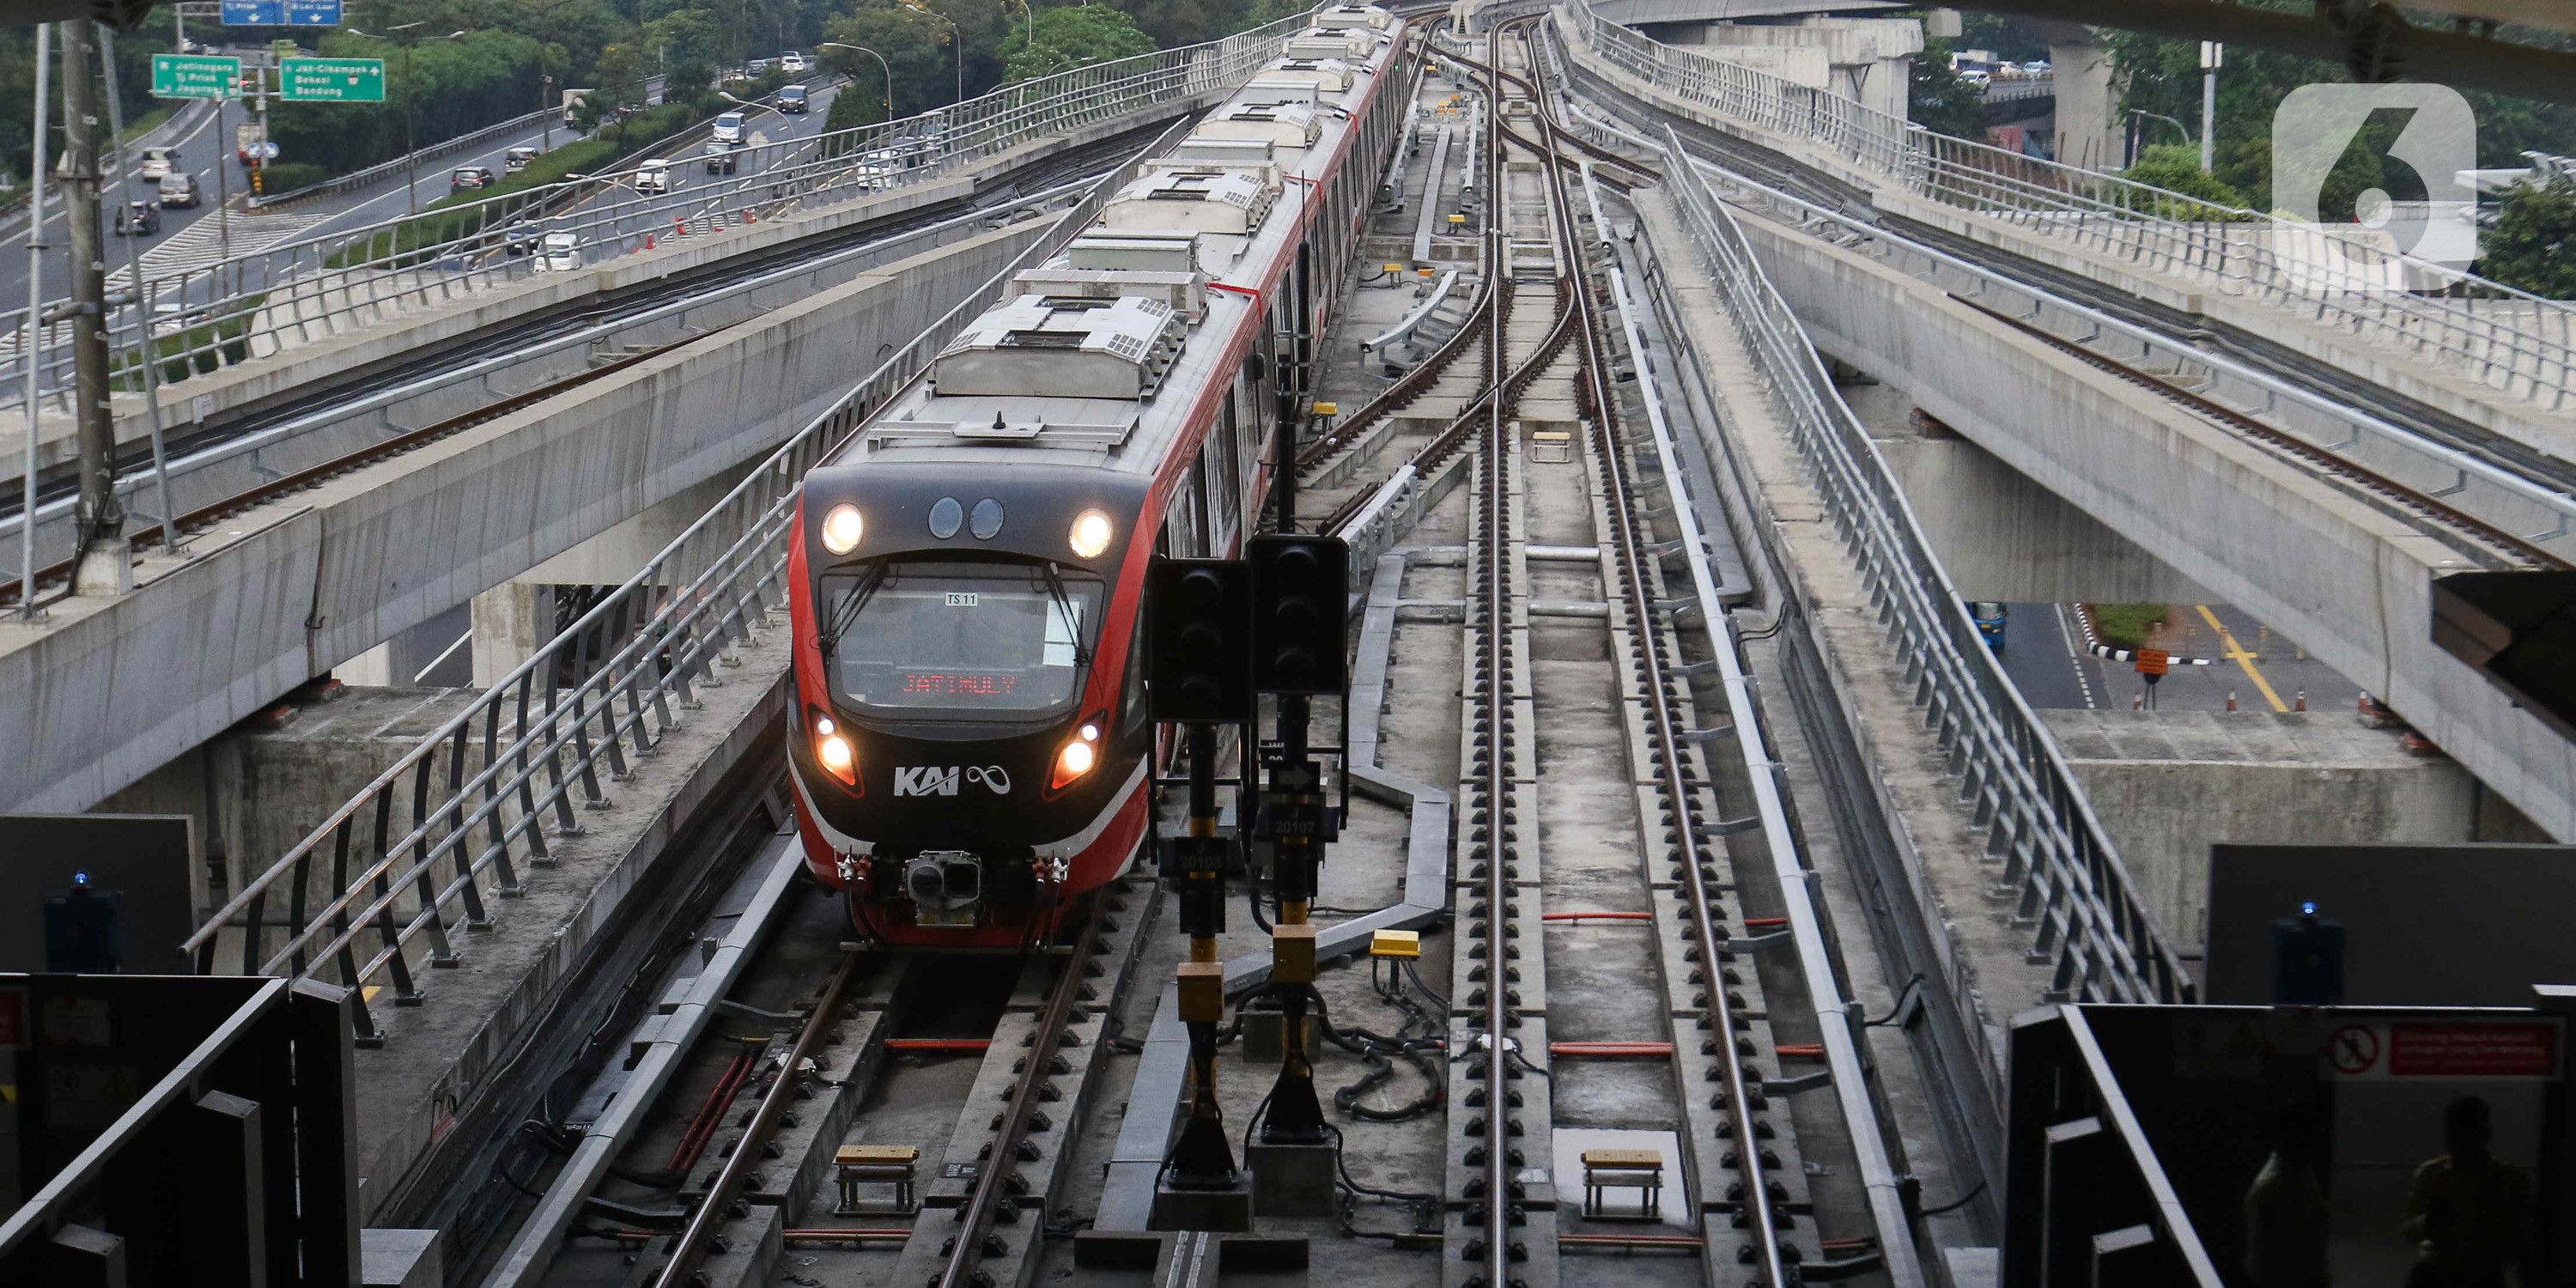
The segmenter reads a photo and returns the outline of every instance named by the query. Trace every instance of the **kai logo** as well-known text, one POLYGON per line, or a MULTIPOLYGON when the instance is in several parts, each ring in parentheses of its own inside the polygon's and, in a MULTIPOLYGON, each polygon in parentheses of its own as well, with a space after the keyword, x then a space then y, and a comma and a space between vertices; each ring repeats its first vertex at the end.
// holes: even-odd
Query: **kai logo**
POLYGON ((894 795, 898 797, 917 796, 958 796, 963 782, 973 782, 987 787, 996 795, 1009 794, 1011 781, 1005 768, 995 766, 898 766, 895 773, 894 795))

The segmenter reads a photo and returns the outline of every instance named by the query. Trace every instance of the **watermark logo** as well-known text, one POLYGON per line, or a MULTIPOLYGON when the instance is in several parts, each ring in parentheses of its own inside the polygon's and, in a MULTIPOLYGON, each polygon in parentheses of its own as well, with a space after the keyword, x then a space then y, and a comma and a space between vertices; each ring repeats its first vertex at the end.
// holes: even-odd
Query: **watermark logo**
POLYGON ((2478 256, 2475 196, 2463 173, 2476 166, 2476 117, 2466 98, 2444 85, 2408 84, 2311 84, 2290 92, 2274 115, 2272 138, 2273 249, 2281 269, 2302 286, 2347 291, 2401 291, 2429 287, 2422 263, 2462 270, 2478 256), (2420 262, 2412 273, 2399 257, 2420 262))

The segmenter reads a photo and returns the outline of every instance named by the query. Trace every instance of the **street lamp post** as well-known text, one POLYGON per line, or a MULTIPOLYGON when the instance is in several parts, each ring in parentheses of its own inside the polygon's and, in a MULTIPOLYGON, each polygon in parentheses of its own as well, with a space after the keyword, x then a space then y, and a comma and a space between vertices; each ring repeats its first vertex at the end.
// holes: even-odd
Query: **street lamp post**
POLYGON ((929 8, 920 0, 902 0, 904 7, 947 25, 955 63, 955 86, 952 103, 963 101, 962 82, 963 50, 962 29, 953 18, 929 8))
MULTIPOLYGON (((394 41, 402 53, 403 97, 406 129, 405 146, 407 211, 411 215, 418 215, 416 161, 416 98, 410 76, 410 50, 423 38, 393 34, 407 32, 426 25, 426 19, 387 27, 387 35, 379 36, 354 27, 346 28, 350 33, 373 39, 388 39, 394 41)), ((465 35, 465 31, 459 30, 435 39, 457 39, 465 35)))
POLYGON ((882 56, 875 51, 866 47, 842 42, 824 41, 817 48, 837 48, 863 53, 876 60, 884 72, 886 88, 884 103, 885 118, 890 122, 895 118, 892 103, 892 78, 890 66, 882 56))
POLYGON ((2156 112, 2134 108, 2130 110, 2132 121, 2129 163, 2134 165, 2144 148, 2143 131, 2139 124, 2141 118, 2150 118, 2173 125, 2188 145, 2193 141, 2191 130, 2178 119, 2156 112))
POLYGON ((2201 61, 2204 77, 2201 131, 2201 170, 2205 173, 2212 171, 2214 158, 2215 77, 2218 70, 2223 64, 2224 46, 2222 42, 2204 41, 2200 45, 2201 61))

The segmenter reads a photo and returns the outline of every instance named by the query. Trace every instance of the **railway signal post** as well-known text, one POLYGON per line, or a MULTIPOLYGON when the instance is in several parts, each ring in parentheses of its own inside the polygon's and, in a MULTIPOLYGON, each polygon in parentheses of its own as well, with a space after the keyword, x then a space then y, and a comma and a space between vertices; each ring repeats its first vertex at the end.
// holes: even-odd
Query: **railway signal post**
POLYGON ((1216 1029, 1225 1016, 1224 968, 1215 937, 1223 928, 1225 874, 1233 865, 1234 841, 1219 829, 1214 761, 1219 726, 1248 722, 1253 712, 1249 638, 1252 592, 1249 567, 1237 561, 1157 558, 1148 577, 1148 691, 1154 720, 1183 726, 1189 766, 1187 832, 1161 841, 1162 876, 1177 889, 1180 926, 1190 942, 1188 959, 1177 970, 1178 1012, 1189 1034, 1192 1096, 1187 1121, 1165 1160, 1154 1203, 1153 1225, 1161 1229, 1241 1230, 1250 1228, 1250 1186, 1234 1163, 1215 1089, 1216 1029))
POLYGON ((1340 538, 1293 534, 1291 513, 1282 508, 1280 533, 1253 538, 1246 546, 1253 586, 1252 656, 1254 689, 1277 696, 1278 739, 1261 759, 1265 785, 1255 820, 1256 836, 1272 844, 1272 882, 1278 908, 1269 992, 1282 1013, 1282 1060, 1257 1141, 1246 1143, 1258 1208, 1267 1215, 1320 1216, 1330 1213, 1335 1177, 1332 1137, 1315 1091, 1307 1028, 1308 1001, 1316 975, 1316 933, 1309 917, 1325 846, 1335 835, 1333 812, 1326 806, 1321 765, 1309 746, 1310 698, 1341 693, 1347 682, 1344 639, 1347 625, 1348 548, 1340 538))

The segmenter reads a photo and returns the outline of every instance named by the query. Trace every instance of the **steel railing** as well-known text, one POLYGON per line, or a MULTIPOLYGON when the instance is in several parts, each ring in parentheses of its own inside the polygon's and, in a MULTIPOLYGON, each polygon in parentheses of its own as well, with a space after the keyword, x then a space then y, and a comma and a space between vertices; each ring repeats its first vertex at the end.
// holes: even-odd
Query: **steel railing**
MULTIPOLYGON (((637 194, 631 172, 557 184, 345 231, 303 238, 219 261, 147 273, 107 321, 122 388, 141 389, 141 358, 150 340, 166 384, 176 382, 523 281, 540 270, 532 242, 545 232, 575 232, 586 264, 628 253, 666 237, 703 235, 938 177, 1075 130, 1230 87, 1276 55, 1280 41, 1306 23, 1301 14, 1219 40, 1102 63, 1016 84, 919 116, 737 151, 738 174, 706 185, 695 156, 673 161, 674 191, 637 194)), ((71 318, 46 316, 34 351, 40 398, 67 410, 72 393, 71 318)), ((0 313, 0 406, 23 403, 23 309, 0 313)))
MULTIPOLYGON (((251 196, 244 202, 250 210, 268 210, 305 200, 362 188, 403 173, 423 161, 436 160, 481 143, 534 126, 557 111, 542 109, 500 121, 418 149, 414 152, 282 193, 251 196)), ((579 137, 571 126, 564 127, 568 137, 579 137)))
MULTIPOLYGON (((1040 260, 1091 218, 1133 168, 1062 194, 1080 197, 1019 255, 800 430, 637 572, 402 757, 211 915, 183 944, 202 973, 216 972, 219 951, 236 951, 239 973, 313 977, 355 988, 385 978, 399 1003, 422 998, 416 967, 423 942, 431 965, 457 961, 449 925, 488 926, 487 897, 520 894, 526 869, 551 866, 550 836, 579 834, 582 811, 608 805, 602 782, 622 780, 696 704, 694 687, 716 683, 715 668, 735 659, 785 604, 786 539, 802 477, 907 383, 1020 269, 1040 260)), ((361 992, 353 1016, 360 1042, 382 1040, 361 992)))
POLYGON ((1601 17, 1586 0, 1566 0, 1556 11, 1570 41, 1667 95, 1748 127, 1776 149, 1805 146, 1839 165, 1909 193, 2223 294, 2240 296, 2398 350, 2549 411, 2576 408, 2576 307, 2407 255, 2375 237, 2212 203, 2110 174, 2030 157, 1931 131, 1823 89, 1812 88, 1692 49, 1665 45, 1601 17))
MULTIPOLYGON (((2027 282, 1701 160, 1695 167, 1729 206, 1758 214, 1927 282, 1966 303, 2055 338, 2060 343, 2138 371, 2377 477, 2391 491, 2412 493, 2408 517, 2448 525, 2467 520, 2469 539, 2486 547, 2489 558, 2526 567, 2550 559, 2576 562, 2576 498, 2564 486, 2452 446, 2357 406, 2320 395, 2269 370, 2107 314, 2027 282)), ((2314 456, 2300 461, 2304 469, 2320 466, 2314 456)))
POLYGON ((2192 1000, 2193 984, 2169 942, 2154 924, 2073 773, 1989 650, 1920 529, 1893 474, 1839 393, 1793 313, 1759 266, 1733 217, 1701 178, 1668 124, 1664 181, 1706 266, 1729 302, 1728 314, 1761 374, 1765 395, 1799 444, 1855 564, 1866 579, 1891 648, 1903 653, 1915 703, 1924 706, 1977 827, 1987 830, 1988 854, 2001 860, 1998 881, 2015 892, 2015 918, 2033 927, 2032 951, 2054 962, 2051 993, 2061 999, 2171 1002, 2192 1000))

